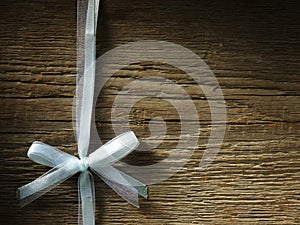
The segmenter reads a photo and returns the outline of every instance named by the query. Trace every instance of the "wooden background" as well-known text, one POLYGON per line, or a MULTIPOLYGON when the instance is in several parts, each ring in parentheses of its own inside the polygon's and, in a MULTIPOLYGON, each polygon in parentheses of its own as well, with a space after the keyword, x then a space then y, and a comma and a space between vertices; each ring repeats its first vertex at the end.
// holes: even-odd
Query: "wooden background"
MULTIPOLYGON (((201 133, 197 149, 192 157, 181 171, 164 182, 149 186, 149 200, 141 199, 141 209, 135 209, 120 198, 96 177, 96 224, 300 224, 300 156, 299 147, 300 109, 299 26, 297 1, 280 0, 258 1, 222 1, 136 0, 130 1, 106 0, 101 2, 100 18, 98 30, 97 49, 98 56, 110 49, 128 42, 148 39, 171 41, 190 49, 201 57, 214 72, 223 90, 227 105, 228 123, 224 144, 212 165, 205 171, 199 172, 198 165, 208 140, 210 130, 209 109, 203 94, 179 71, 166 65, 140 64, 126 68, 108 82, 100 95, 97 105, 97 127, 103 139, 108 140, 114 136, 110 124, 110 110, 114 97, 129 78, 152 74, 161 75, 174 73, 178 75, 178 84, 183 86, 192 97, 199 111, 201 133)), ((77 224, 77 176, 73 177, 21 210, 17 203, 15 193, 17 188, 33 180, 48 170, 26 158, 27 149, 34 140, 40 140, 73 154, 77 154, 72 125, 72 107, 75 90, 76 66, 76 0, 1 0, 0 7, 1 59, 0 108, 1 126, 0 141, 1 145, 0 224, 77 224)), ((168 124, 168 136, 177 139, 178 115, 163 110, 158 100, 154 99, 144 104, 137 105, 132 112, 131 127, 140 138, 149 135, 147 122, 152 116, 163 115, 176 118, 168 124)), ((142 155, 130 155, 129 162, 145 163, 150 164, 162 157, 173 144, 167 141, 149 158, 142 155)))

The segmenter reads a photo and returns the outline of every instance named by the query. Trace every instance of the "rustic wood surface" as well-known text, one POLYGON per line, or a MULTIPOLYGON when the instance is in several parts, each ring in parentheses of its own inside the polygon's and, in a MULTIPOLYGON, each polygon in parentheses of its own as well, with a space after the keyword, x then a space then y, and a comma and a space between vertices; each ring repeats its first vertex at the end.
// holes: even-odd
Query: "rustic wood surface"
MULTIPOLYGON (((196 151, 182 170, 164 182, 149 186, 149 200, 141 199, 141 209, 135 209, 119 197, 100 180, 96 178, 96 224, 300 224, 300 150, 299 132, 300 126, 299 21, 296 1, 201 1, 191 0, 139 1, 106 0, 101 2, 101 8, 97 42, 97 55, 99 56, 108 50, 127 42, 147 39, 171 41, 190 49, 201 57, 214 72, 223 90, 227 105, 228 121, 224 143, 214 162, 203 173, 198 170, 200 159, 207 144, 210 130, 209 108, 205 99, 195 84, 190 82, 186 76, 178 70, 165 65, 140 63, 123 69, 107 83, 98 100, 96 112, 97 126, 103 139, 108 140, 114 136, 110 123, 110 109, 117 93, 130 79, 148 74, 162 76, 177 74, 175 81, 185 89, 193 99, 199 111, 201 133, 196 151)), ((75 90, 76 66, 76 1, 42 0, 1 0, 0 7, 1 59, 0 108, 1 126, 0 141, 1 145, 0 224, 77 224, 77 181, 75 176, 24 208, 20 209, 17 203, 15 193, 17 188, 33 180, 48 170, 34 163, 25 156, 32 141, 39 140, 57 147, 72 154, 77 154, 72 124, 72 107, 75 90)), ((149 99, 136 106, 132 113, 131 127, 139 137, 146 137, 149 133, 147 121, 154 116, 163 115, 172 122, 168 124, 168 135, 175 140, 178 135, 178 115, 170 110, 171 106, 156 99, 149 99), (161 104, 165 104, 166 110, 162 109, 161 104)), ((129 156, 128 162, 151 164, 165 156, 167 149, 174 145, 166 141, 151 158, 141 154, 129 156)))

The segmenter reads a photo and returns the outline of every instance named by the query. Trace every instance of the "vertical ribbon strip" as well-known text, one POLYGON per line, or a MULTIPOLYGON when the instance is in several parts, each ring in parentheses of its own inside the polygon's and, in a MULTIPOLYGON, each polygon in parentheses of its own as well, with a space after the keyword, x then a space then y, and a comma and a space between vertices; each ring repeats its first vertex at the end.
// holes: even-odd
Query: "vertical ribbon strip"
MULTIPOLYGON (((88 151, 90 139, 90 130, 93 105, 95 75, 96 33, 99 3, 99 0, 79 0, 79 8, 87 3, 85 15, 84 49, 80 49, 85 52, 78 52, 84 56, 84 65, 83 74, 79 72, 77 82, 83 79, 82 87, 77 84, 76 93, 76 130, 79 158, 59 150, 49 145, 39 142, 34 142, 30 147, 27 155, 33 161, 44 166, 53 167, 49 171, 30 183, 18 188, 17 193, 17 197, 21 205, 24 206, 38 198, 56 186, 77 173, 81 173, 78 179, 79 201, 79 224, 88 225, 95 225, 95 198, 93 177, 90 171, 95 173, 109 186, 119 195, 134 206, 139 207, 138 198, 138 194, 147 199, 147 189, 146 185, 117 169, 113 167, 113 163, 121 159, 135 150, 140 143, 133 132, 129 131, 118 136, 88 155, 88 151)), ((81 7, 78 13, 82 12, 81 7)))

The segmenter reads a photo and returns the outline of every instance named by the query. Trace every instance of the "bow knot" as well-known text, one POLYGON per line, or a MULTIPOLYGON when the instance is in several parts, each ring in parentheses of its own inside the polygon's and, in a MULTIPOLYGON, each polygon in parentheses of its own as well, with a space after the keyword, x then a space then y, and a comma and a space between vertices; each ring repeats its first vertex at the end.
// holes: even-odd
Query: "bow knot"
POLYGON ((80 171, 82 172, 87 171, 90 166, 89 164, 88 157, 84 157, 84 158, 79 160, 80 166, 80 171))

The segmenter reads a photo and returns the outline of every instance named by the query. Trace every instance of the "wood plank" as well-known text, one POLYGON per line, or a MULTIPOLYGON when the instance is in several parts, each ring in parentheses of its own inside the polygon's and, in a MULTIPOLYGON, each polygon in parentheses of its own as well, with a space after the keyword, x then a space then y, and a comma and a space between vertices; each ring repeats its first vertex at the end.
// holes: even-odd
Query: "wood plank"
MULTIPOLYGON (((149 186, 149 200, 141 199, 141 209, 136 209, 120 198, 99 179, 95 177, 96 199, 96 224, 276 224, 299 224, 300 200, 300 148, 299 134, 300 124, 299 27, 297 21, 298 12, 296 1, 195 1, 168 1, 112 0, 101 2, 97 41, 97 57, 113 48, 129 42, 148 39, 174 42, 191 50, 202 58, 213 71, 223 91, 227 107, 227 124, 226 133, 222 147, 214 161, 205 171, 199 171, 199 164, 211 132, 211 119, 209 105, 203 92, 196 83, 180 70, 167 64, 143 62, 130 65, 117 72, 106 84, 98 97, 95 112, 96 126, 101 140, 107 141, 115 136, 111 123, 117 123, 124 115, 111 119, 111 112, 115 100, 124 86, 137 79, 149 76, 163 77, 172 80, 186 91, 197 108, 200 125, 200 133, 195 152, 184 167, 177 173, 165 181, 149 186)), ((77 224, 77 175, 71 178, 21 210, 16 201, 15 192, 17 188, 35 179, 48 169, 34 163, 25 156, 32 141, 39 140, 57 147, 73 155, 77 155, 72 120, 72 111, 76 77, 76 1, 40 0, 1 0, 0 7, 0 55, 1 59, 0 68, 0 139, 1 147, 0 179, 0 224, 77 224)), ((172 105, 157 98, 147 98, 135 105, 130 114, 130 128, 142 139, 150 136, 149 121, 155 117, 162 116, 167 125, 167 136, 151 140, 158 148, 150 152, 135 152, 122 161, 136 165, 150 165, 166 158, 178 142, 180 131, 180 118, 172 105)), ((161 82, 174 101, 185 103, 184 99, 161 82)), ((131 107, 125 102, 121 105, 124 109, 131 107)), ((198 134, 195 130, 190 136, 198 134)))

